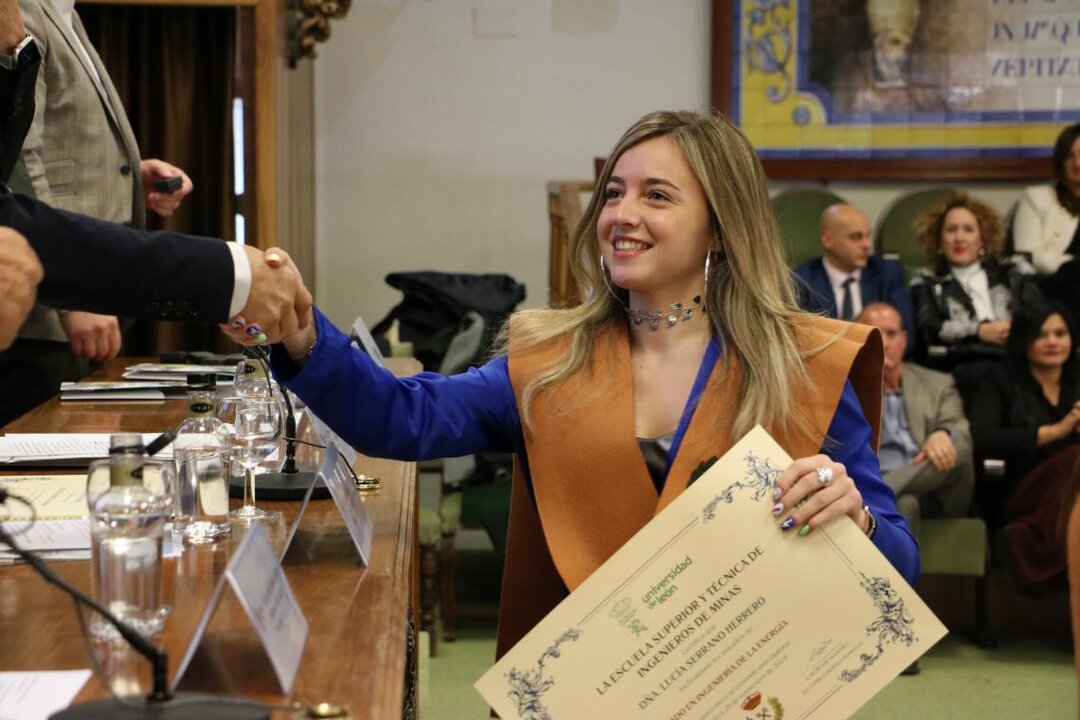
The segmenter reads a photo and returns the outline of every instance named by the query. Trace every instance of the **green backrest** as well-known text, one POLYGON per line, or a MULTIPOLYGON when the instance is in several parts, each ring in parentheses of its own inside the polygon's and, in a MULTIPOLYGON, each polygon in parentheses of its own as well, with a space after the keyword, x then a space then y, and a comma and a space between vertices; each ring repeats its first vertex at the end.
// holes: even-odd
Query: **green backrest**
POLYGON ((820 218, 825 209, 834 204, 846 202, 841 196, 822 188, 801 188, 785 190, 772 198, 772 206, 779 228, 789 266, 793 268, 822 254, 820 239, 820 218))
POLYGON ((935 187, 910 191, 894 199, 880 215, 874 230, 874 238, 875 252, 879 255, 897 260, 903 265, 907 279, 911 278, 915 269, 926 265, 926 253, 918 243, 915 228, 915 223, 919 216, 942 201, 957 189, 946 187, 935 187))

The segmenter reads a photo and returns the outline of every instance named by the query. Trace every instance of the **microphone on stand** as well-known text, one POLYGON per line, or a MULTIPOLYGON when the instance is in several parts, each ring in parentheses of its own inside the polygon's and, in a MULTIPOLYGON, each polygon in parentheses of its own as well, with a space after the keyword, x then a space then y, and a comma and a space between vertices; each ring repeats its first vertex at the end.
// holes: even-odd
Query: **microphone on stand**
MULTIPOLYGON (((112 625, 124 640, 152 665, 152 689, 146 697, 114 698, 92 701, 71 706, 50 716, 50 720, 136 720, 150 717, 162 720, 269 720, 271 710, 265 704, 245 699, 189 693, 171 693, 168 689, 168 665, 166 652, 149 641, 138 632, 117 618, 97 602, 61 578, 36 554, 18 547, 9 533, 0 524, 0 543, 4 543, 46 581, 62 590, 78 602, 94 610, 112 625)), ((0 488, 0 505, 9 497, 32 508, 29 502, 0 488)))
MULTIPOLYGON (((280 392, 284 402, 286 412, 285 427, 285 458, 281 471, 261 473, 255 476, 256 496, 262 499, 284 501, 302 501, 311 485, 315 484, 311 497, 314 500, 330 498, 329 488, 320 482, 316 485, 317 477, 315 472, 300 472, 295 461, 297 422, 292 403, 287 390, 282 388, 280 392)), ((265 351, 256 346, 243 348, 244 354, 263 366, 270 395, 275 394, 265 351)), ((242 498, 244 495, 244 477, 230 478, 230 496, 242 498)))

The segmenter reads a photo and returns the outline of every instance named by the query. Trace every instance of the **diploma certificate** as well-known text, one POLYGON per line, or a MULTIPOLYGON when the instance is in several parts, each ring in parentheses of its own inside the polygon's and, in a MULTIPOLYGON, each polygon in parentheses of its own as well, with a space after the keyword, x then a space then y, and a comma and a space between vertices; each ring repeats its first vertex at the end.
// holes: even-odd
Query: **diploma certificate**
POLYGON ((791 460, 763 429, 755 428, 630 540, 490 669, 474 686, 502 717, 528 720, 749 718, 768 720, 847 717, 941 638, 947 630, 851 519, 844 517, 805 536, 780 532, 771 511, 773 483, 791 460))

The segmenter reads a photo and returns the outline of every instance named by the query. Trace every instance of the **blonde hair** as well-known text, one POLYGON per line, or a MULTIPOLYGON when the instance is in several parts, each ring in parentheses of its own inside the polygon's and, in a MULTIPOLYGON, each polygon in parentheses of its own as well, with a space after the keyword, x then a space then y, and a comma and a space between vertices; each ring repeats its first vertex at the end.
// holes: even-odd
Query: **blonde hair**
MULTIPOLYGON (((520 311, 502 331, 498 347, 505 352, 512 334, 515 351, 528 349, 569 333, 569 348, 562 358, 535 376, 522 391, 521 414, 527 425, 532 398, 542 389, 556 386, 583 367, 593 350, 595 337, 614 324, 626 322, 625 307, 609 289, 610 281, 601 265, 596 225, 606 199, 604 192, 616 162, 627 149, 658 136, 669 136, 676 141, 706 196, 712 224, 724 249, 712 255, 706 286, 707 313, 714 334, 723 340, 726 352, 736 356, 743 371, 732 438, 739 438, 756 424, 808 432, 811 423, 805 410, 794 402, 794 387, 809 384, 804 361, 794 336, 800 319, 806 316, 797 306, 795 287, 787 266, 768 195, 764 171, 750 143, 738 129, 721 116, 684 111, 660 111, 643 116, 621 138, 610 153, 582 219, 570 238, 569 259, 585 300, 573 308, 520 311)), ((825 348, 815 348, 806 354, 811 355, 825 348)))

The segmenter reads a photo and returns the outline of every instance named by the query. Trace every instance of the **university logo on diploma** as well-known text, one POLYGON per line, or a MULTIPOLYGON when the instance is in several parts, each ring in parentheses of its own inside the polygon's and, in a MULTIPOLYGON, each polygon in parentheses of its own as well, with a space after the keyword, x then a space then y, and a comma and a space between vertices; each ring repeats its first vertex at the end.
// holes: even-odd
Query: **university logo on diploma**
POLYGON ((773 484, 790 459, 762 428, 754 429, 604 564, 476 682, 476 687, 503 719, 543 720, 752 718, 765 720, 848 717, 947 632, 943 625, 855 524, 845 517, 804 537, 779 531, 771 513, 773 484))

